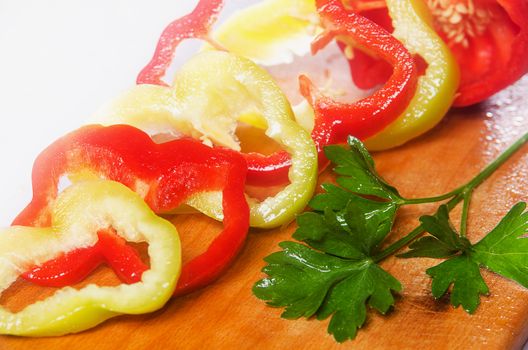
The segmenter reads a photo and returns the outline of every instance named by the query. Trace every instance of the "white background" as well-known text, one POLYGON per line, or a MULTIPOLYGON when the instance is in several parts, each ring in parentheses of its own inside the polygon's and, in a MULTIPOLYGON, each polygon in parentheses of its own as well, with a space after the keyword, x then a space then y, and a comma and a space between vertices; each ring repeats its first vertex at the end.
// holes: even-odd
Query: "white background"
MULTIPOLYGON (((0 227, 7 226, 31 199, 31 170, 33 161, 40 151, 60 136, 85 124, 93 112, 102 104, 134 84, 136 76, 141 69, 151 58, 160 33, 168 23, 192 10, 198 0, 158 0, 154 1, 136 0, 45 0, 0 0, 0 227)), ((224 17, 237 6, 246 6, 254 0, 229 0, 224 12, 224 17)))

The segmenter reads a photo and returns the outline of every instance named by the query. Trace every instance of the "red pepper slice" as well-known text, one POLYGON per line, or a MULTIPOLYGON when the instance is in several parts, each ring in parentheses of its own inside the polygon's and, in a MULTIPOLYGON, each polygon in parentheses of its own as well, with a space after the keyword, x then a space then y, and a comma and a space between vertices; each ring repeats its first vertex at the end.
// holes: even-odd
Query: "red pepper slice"
MULTIPOLYGON (((35 162, 33 170, 33 199, 14 221, 13 225, 38 226, 49 226, 49 209, 58 192, 59 181, 63 175, 87 170, 101 177, 123 183, 141 195, 156 213, 166 213, 178 207, 186 198, 195 193, 223 189, 224 229, 213 241, 205 252, 184 265, 175 293, 181 295, 207 285, 224 271, 243 245, 249 228, 249 208, 244 195, 244 188, 247 168, 244 158, 238 153, 229 149, 207 147, 198 141, 186 138, 159 144, 154 143, 146 133, 129 125, 115 125, 110 127, 94 126, 84 127, 59 139, 40 154, 35 162)), ((100 233, 101 241, 95 246, 77 250, 37 267, 25 274, 24 278, 41 285, 50 286, 64 286, 81 280, 103 261, 107 262, 124 282, 128 283, 137 281, 146 267, 141 261, 135 250, 118 241, 108 233, 100 233)))
POLYGON ((59 288, 68 285, 72 285, 80 282, 93 271, 103 263, 108 264, 122 281, 128 284, 139 282, 144 271, 148 270, 148 266, 142 262, 136 250, 126 244, 124 239, 109 231, 103 230, 98 233, 98 241, 95 246, 75 250, 67 253, 58 258, 49 261, 26 272, 22 275, 25 279, 30 280, 38 284, 50 287, 55 287, 59 288))
POLYGON ((210 28, 215 21, 223 5, 223 0, 200 0, 194 10, 189 14, 174 21, 167 26, 161 35, 154 54, 150 62, 143 69, 139 74, 136 80, 137 84, 142 84, 167 85, 162 79, 171 63, 177 47, 183 40, 193 38, 205 40, 214 45, 216 45, 208 36, 210 28))
MULTIPOLYGON (((467 2, 458 0, 442 1, 425 0, 429 6, 433 19, 434 28, 451 49, 460 67, 461 79, 457 97, 452 105, 460 107, 471 105, 482 101, 516 81, 528 71, 528 2, 524 0, 475 0, 467 2)), ((386 80, 388 66, 374 57, 358 55, 354 52, 354 58, 349 61, 353 78, 356 85, 364 89, 372 88, 386 80), (371 74, 367 77, 363 73, 366 69, 371 74)), ((385 8, 379 8, 374 10, 362 11, 362 14, 391 31, 390 18, 385 8)), ((362 4, 369 3, 362 1, 358 6, 362 4)))
MULTIPOLYGON (((390 78, 383 87, 372 95, 354 103, 341 103, 321 94, 305 75, 300 77, 301 92, 314 108, 315 120, 312 136, 319 154, 319 165, 321 170, 328 164, 323 151, 324 146, 337 143, 344 143, 349 134, 364 139, 377 133, 393 121, 404 111, 414 94, 417 82, 417 69, 412 56, 399 41, 378 25, 362 16, 346 10, 340 0, 317 0, 317 7, 325 31, 312 43, 312 54, 314 54, 335 38, 344 41, 352 41, 356 45, 376 54, 387 62, 392 65, 390 78)), ((267 158, 256 154, 248 154, 246 158, 248 162, 248 174, 254 183, 264 184, 279 183, 288 180, 285 175, 290 164, 289 157, 282 151, 267 158)))
MULTIPOLYGON (((369 54, 357 48, 353 48, 352 53, 352 57, 348 59, 351 74, 355 85, 360 88, 368 90, 385 83, 390 77, 392 73, 392 68, 390 64, 383 60, 376 58, 369 54)), ((394 29, 392 25, 391 19, 385 6, 384 1, 380 3, 376 2, 378 6, 383 5, 383 8, 376 8, 368 10, 363 7, 358 8, 358 6, 368 4, 368 2, 362 2, 353 7, 356 12, 359 12, 364 16, 381 26, 388 31, 392 33, 394 29)), ((339 47, 344 53, 346 49, 346 45, 340 43, 339 47)))
MULTIPOLYGON (((323 47, 336 36, 345 41, 350 40, 369 51, 374 52, 394 66, 393 74, 383 88, 371 96, 355 103, 340 103, 318 93, 306 77, 301 78, 301 89, 316 111, 315 127, 312 135, 318 149, 321 169, 327 164, 323 151, 324 146, 331 143, 344 143, 348 134, 361 138, 366 138, 380 131, 398 117, 404 110, 414 94, 417 81, 416 68, 411 56, 402 44, 379 26, 357 14, 347 12, 339 0, 317 0, 317 6, 325 31, 311 46, 314 54, 323 47)), ((143 69, 138 78, 138 84, 147 83, 166 85, 161 79, 169 65, 177 46, 183 39, 191 37, 209 40, 207 33, 221 6, 221 1, 206 1, 202 0, 191 14, 171 23, 162 34, 152 61, 143 69)), ((248 166, 248 183, 255 185, 269 185, 282 184, 288 182, 288 171, 291 164, 289 156, 286 152, 279 152, 267 157, 257 153, 245 154, 248 166)))

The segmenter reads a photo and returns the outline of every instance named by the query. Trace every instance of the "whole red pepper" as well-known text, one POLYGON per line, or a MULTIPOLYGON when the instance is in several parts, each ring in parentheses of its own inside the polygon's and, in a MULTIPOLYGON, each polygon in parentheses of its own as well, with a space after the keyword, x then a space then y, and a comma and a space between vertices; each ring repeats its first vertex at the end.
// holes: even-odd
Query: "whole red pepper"
MULTIPOLYGON (((244 193, 244 188, 247 168, 244 158, 237 152, 221 148, 210 148, 195 140, 186 138, 159 144, 154 143, 148 135, 140 130, 126 125, 115 125, 110 127, 94 126, 84 127, 65 136, 58 140, 41 153, 35 162, 33 170, 33 199, 14 221, 13 225, 38 226, 48 226, 50 221, 49 208, 58 193, 59 182, 64 175, 86 171, 103 178, 120 182, 137 192, 156 213, 166 213, 176 208, 192 194, 204 191, 223 190, 224 229, 214 240, 205 252, 184 265, 175 294, 184 294, 210 283, 229 265, 244 243, 249 227, 249 209, 244 193)), ((147 267, 141 261, 134 249, 117 240, 110 230, 99 233, 100 239, 96 246, 76 250, 25 273, 24 278, 41 285, 52 286, 70 285, 81 280, 105 260, 127 284, 139 281, 142 273, 147 267)))
MULTIPOLYGON (((453 105, 460 107, 471 105, 482 101, 516 81, 528 72, 528 4, 527 0, 475 0, 468 3, 456 1, 440 1, 424 0, 429 6, 432 15, 434 28, 450 48, 460 66, 461 78, 460 85, 453 105)), ((353 57, 349 61, 354 82, 359 88, 370 89, 387 80, 390 69, 387 64, 374 57, 360 53, 355 49, 353 57), (368 77, 364 72, 369 71, 368 77)), ((370 3, 366 0, 356 1, 353 7, 364 15, 392 32, 391 20, 383 1, 375 1, 377 8, 362 11, 363 5, 370 3)))

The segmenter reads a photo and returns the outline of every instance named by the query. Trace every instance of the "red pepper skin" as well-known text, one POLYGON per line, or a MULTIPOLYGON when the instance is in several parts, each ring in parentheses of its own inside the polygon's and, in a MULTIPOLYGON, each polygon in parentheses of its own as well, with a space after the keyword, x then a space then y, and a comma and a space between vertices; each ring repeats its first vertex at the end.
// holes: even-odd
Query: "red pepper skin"
MULTIPOLYGON (((65 174, 87 170, 103 178, 120 182, 139 193, 156 213, 166 213, 176 208, 191 194, 203 191, 223 190, 224 228, 202 255, 196 257, 183 266, 182 273, 175 292, 178 296, 204 286, 220 275, 234 258, 243 245, 249 228, 249 208, 245 198, 244 189, 247 167, 244 159, 238 152, 221 148, 210 148, 195 140, 186 138, 159 144, 154 143, 146 133, 129 125, 115 125, 110 127, 86 126, 58 140, 41 153, 35 162, 33 170, 33 199, 14 221, 13 225, 38 226, 49 226, 49 209, 53 201, 57 197, 59 180, 65 174)), ((95 246, 74 251, 53 261, 40 266, 25 274, 25 278, 39 284, 49 286, 65 286, 76 280, 81 280, 103 261, 107 262, 125 282, 136 282, 146 267, 132 248, 113 240, 112 236, 108 236, 95 246), (79 267, 69 268, 70 261, 74 261, 79 267)))
MULTIPOLYGON (((398 40, 378 25, 362 16, 346 10, 340 0, 316 0, 317 8, 325 31, 312 43, 312 54, 316 53, 336 37, 351 40, 357 45, 374 53, 393 66, 390 78, 381 89, 370 96, 354 103, 341 103, 321 94, 306 76, 299 77, 301 93, 309 101, 315 112, 315 121, 312 136, 318 151, 320 171, 328 164, 323 151, 324 146, 331 144, 344 143, 349 135, 364 139, 377 133, 397 118, 405 109, 414 95, 417 82, 417 69, 412 56, 398 40)), ((250 153, 246 157, 248 164, 248 175, 254 184, 284 183, 288 178, 283 176, 290 165, 289 159, 283 154, 275 154, 267 158, 250 153)))
POLYGON ((108 231, 100 231, 98 234, 98 241, 95 246, 79 249, 65 254, 59 258, 53 259, 22 274, 22 277, 35 283, 40 285, 59 288, 64 286, 76 284, 80 282, 102 264, 105 263, 112 268, 118 277, 124 282, 128 284, 139 282, 144 271, 148 270, 148 266, 142 262, 136 250, 126 244, 124 239, 108 231))
MULTIPOLYGON (((323 153, 323 146, 333 143, 344 143, 349 134, 364 139, 380 131, 398 117, 408 104, 415 92, 417 80, 416 67, 411 56, 402 44, 379 26, 357 14, 347 12, 339 0, 317 0, 317 6, 323 25, 326 29, 325 33, 311 45, 314 54, 336 36, 342 36, 352 40, 359 46, 377 54, 394 67, 392 75, 383 88, 370 97, 351 104, 339 103, 318 93, 306 77, 301 79, 301 89, 316 111, 315 129, 312 135, 319 152, 319 162, 321 170, 328 164, 323 153)), ((153 84, 167 86, 161 79, 169 66, 178 45, 185 38, 199 38, 210 41, 208 34, 210 28, 222 6, 222 0, 201 0, 192 13, 171 23, 162 33, 152 60, 140 73, 137 80, 138 84, 153 84)), ((248 168, 247 179, 248 184, 263 186, 283 184, 288 182, 288 173, 291 162, 286 152, 279 152, 267 157, 257 153, 245 154, 248 168)))
POLYGON ((260 186, 271 186, 287 184, 289 180, 288 175, 291 164, 290 155, 284 151, 280 151, 267 156, 259 153, 253 152, 245 154, 244 155, 247 161, 248 166, 247 183, 251 185, 260 186))
MULTIPOLYGON (((468 106, 482 101, 499 91, 512 84, 528 72, 528 0, 499 0, 489 6, 494 16, 486 31, 483 35, 472 39, 468 48, 464 48, 460 45, 449 45, 461 68, 461 84, 456 98, 453 105, 459 107, 468 106)), ((439 32, 444 39, 444 34, 439 32)))
MULTIPOLYGON (((478 103, 488 98, 499 91, 512 84, 528 72, 528 16, 528 2, 524 0, 494 0, 490 1, 476 0, 474 6, 484 8, 492 14, 492 19, 483 33, 469 37, 467 46, 451 41, 440 25, 435 25, 440 19, 433 16, 436 30, 452 51, 460 67, 461 77, 460 85, 453 106, 458 107, 464 107, 478 103)), ((356 56, 357 50, 354 50, 354 57, 349 62, 354 83, 359 87, 369 89, 386 81, 387 69, 387 64, 372 56, 356 56), (367 70, 370 73, 368 77, 361 73, 367 70)), ((386 8, 360 12, 365 16, 391 31, 390 18, 386 8)))
POLYGON ((189 14, 174 21, 167 26, 161 35, 154 54, 150 62, 142 70, 139 74, 136 80, 137 84, 150 84, 168 86, 162 79, 172 60, 177 47, 183 40, 194 38, 210 41, 208 34, 212 25, 216 20, 218 15, 223 5, 223 0, 200 0, 194 10, 189 14))
MULTIPOLYGON (((350 70, 354 84, 359 88, 368 90, 384 84, 390 77, 392 73, 392 67, 388 62, 370 55, 357 48, 353 48, 353 57, 348 59, 350 70)), ((359 7, 355 10, 362 15, 381 26, 389 32, 392 33, 394 29, 392 25, 392 21, 389 15, 386 7, 376 9, 360 11, 359 7)), ((343 52, 347 46, 340 42, 339 47, 343 52)))

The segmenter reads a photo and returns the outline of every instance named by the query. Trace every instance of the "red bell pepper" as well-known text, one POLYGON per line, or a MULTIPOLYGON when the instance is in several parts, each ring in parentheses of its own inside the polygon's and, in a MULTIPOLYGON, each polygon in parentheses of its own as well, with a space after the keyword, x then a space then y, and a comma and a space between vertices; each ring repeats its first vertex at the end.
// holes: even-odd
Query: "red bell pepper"
MULTIPOLYGON (((482 101, 516 81, 528 72, 528 4, 527 0, 476 0, 468 2, 453 1, 438 1, 426 0, 433 18, 434 28, 450 48, 460 66, 461 82, 453 105, 460 107, 471 105, 482 101)), ((349 61, 353 78, 356 85, 362 88, 369 89, 385 81, 389 67, 383 62, 373 57, 360 54, 355 50, 354 57, 349 61), (369 72, 369 77, 362 73, 366 70, 369 72)), ((377 1, 376 5, 381 8, 360 12, 365 16, 383 26, 388 30, 392 30, 389 16, 381 1, 377 1)), ((362 10, 360 5, 356 10, 362 10)))
MULTIPOLYGON (((33 170, 33 199, 14 221, 13 225, 36 226, 49 226, 50 208, 58 193, 59 182, 62 176, 87 171, 103 178, 120 182, 137 192, 156 213, 166 213, 176 208, 192 194, 204 191, 223 190, 224 230, 218 235, 205 252, 184 265, 175 293, 184 294, 206 285, 219 276, 234 258, 244 243, 249 227, 249 209, 243 192, 247 170, 244 158, 237 152, 221 148, 210 148, 195 140, 186 138, 159 144, 154 143, 147 134, 136 128, 125 125, 115 125, 110 127, 94 126, 84 127, 59 139, 40 154, 35 162, 33 170)), ((140 281, 142 272, 147 268, 134 249, 115 239, 111 232, 99 232, 100 242, 95 246, 77 250, 35 268, 24 274, 24 278, 41 285, 50 286, 65 286, 81 280, 105 260, 125 283, 140 281)))
MULTIPOLYGON (((390 77, 392 73, 392 68, 390 64, 384 60, 374 57, 370 54, 356 48, 352 48, 352 56, 348 60, 352 77, 355 85, 360 88, 368 90, 385 83, 390 77)), ((382 6, 379 8, 365 8, 364 4, 369 4, 369 2, 359 2, 353 5, 353 10, 373 21, 388 31, 392 33, 394 29, 384 1, 374 3, 375 6, 382 6)), ((346 53, 347 45, 340 43, 339 46, 342 51, 346 53)))
POLYGON ((451 8, 456 9, 458 5, 454 3, 443 9, 440 4, 431 7, 436 30, 448 45, 459 63, 461 74, 461 83, 454 106, 466 106, 480 102, 513 83, 528 72, 528 2, 524 0, 482 0, 474 2, 474 13, 463 16, 462 23, 453 24, 457 12, 448 17, 442 16, 451 8), (462 27, 465 20, 467 27, 462 27), (456 39, 461 35, 460 40, 456 39))
POLYGON ((32 281, 40 285, 51 287, 60 287, 75 284, 81 281, 99 266, 104 263, 108 264, 122 281, 128 284, 139 282, 144 271, 148 270, 148 266, 142 261, 135 249, 127 245, 124 239, 118 236, 110 230, 102 230, 98 232, 98 242, 93 246, 74 250, 34 268, 21 275, 26 279, 32 281))
MULTIPOLYGON (((319 164, 321 170, 328 164, 323 151, 324 146, 337 143, 344 143, 349 135, 364 139, 377 133, 393 121, 404 111, 414 94, 417 81, 417 69, 412 56, 403 45, 385 30, 373 22, 357 14, 347 12, 340 0, 317 0, 317 8, 325 31, 312 43, 312 54, 316 53, 335 38, 345 42, 352 42, 356 45, 376 54, 393 66, 391 77, 381 89, 370 96, 354 103, 341 103, 321 94, 305 75, 300 77, 301 92, 315 110, 315 121, 312 136, 318 150, 319 164)), ((267 157, 254 154, 246 155, 249 170, 248 174, 255 183, 265 184, 285 182, 290 163, 286 153, 282 152, 267 157)))
MULTIPOLYGON (((371 96, 355 103, 340 103, 322 95, 315 89, 306 77, 301 78, 301 91, 308 98, 316 112, 315 126, 312 135, 319 152, 319 163, 322 169, 327 163, 322 150, 325 145, 346 142, 347 135, 353 135, 360 138, 366 138, 380 131, 398 117, 404 110, 414 94, 417 80, 416 67, 410 54, 401 43, 379 26, 355 13, 347 13, 340 1, 334 0, 317 0, 317 6, 325 32, 311 45, 314 54, 335 37, 345 42, 350 41, 370 52, 374 52, 394 67, 392 76, 382 89, 371 96)), ((169 65, 177 45, 184 39, 190 37, 208 38, 207 32, 221 6, 221 1, 200 1, 196 9, 189 15, 170 24, 162 34, 152 61, 143 69, 138 78, 138 83, 148 83, 164 85, 161 79, 169 65)), ((288 180, 288 172, 291 164, 289 156, 286 152, 279 152, 267 157, 257 153, 245 154, 248 166, 248 183, 259 185, 285 184, 288 180)))
POLYGON ((200 0, 194 10, 189 14, 174 21, 167 26, 161 35, 154 54, 150 62, 143 69, 139 74, 136 80, 137 84, 142 84, 167 85, 162 79, 171 63, 174 54, 177 47, 183 40, 193 38, 205 40, 214 46, 218 45, 208 37, 211 25, 216 21, 219 12, 220 12, 223 5, 223 0, 200 0))

